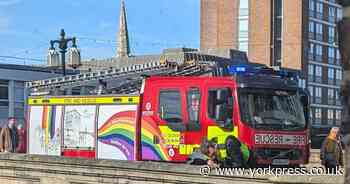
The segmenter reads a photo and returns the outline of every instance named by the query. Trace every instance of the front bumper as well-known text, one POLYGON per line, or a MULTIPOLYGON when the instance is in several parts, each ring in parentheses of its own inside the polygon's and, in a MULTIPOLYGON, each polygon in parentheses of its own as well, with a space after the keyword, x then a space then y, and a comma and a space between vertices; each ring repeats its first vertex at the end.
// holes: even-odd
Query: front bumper
POLYGON ((253 151, 255 162, 255 163, 259 165, 273 165, 275 164, 274 160, 288 160, 288 164, 285 165, 294 165, 307 164, 308 162, 308 154, 306 149, 298 148, 282 148, 284 149, 276 148, 258 148, 253 151))

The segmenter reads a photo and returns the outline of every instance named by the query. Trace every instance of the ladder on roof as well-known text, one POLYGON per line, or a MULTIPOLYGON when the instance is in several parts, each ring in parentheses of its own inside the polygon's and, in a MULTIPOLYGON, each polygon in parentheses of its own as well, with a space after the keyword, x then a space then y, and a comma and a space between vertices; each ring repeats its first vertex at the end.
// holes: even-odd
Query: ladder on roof
POLYGON ((99 94, 97 87, 103 85, 105 88, 105 93, 128 94, 138 92, 142 83, 143 76, 159 75, 157 76, 196 76, 211 72, 211 67, 207 63, 203 63, 193 60, 181 66, 174 62, 160 61, 134 65, 117 69, 113 69, 94 72, 83 73, 81 74, 42 80, 27 82, 26 86, 30 91, 32 95, 41 95, 39 94, 50 95, 54 91, 63 91, 86 86, 91 87, 96 89, 90 94, 99 94))

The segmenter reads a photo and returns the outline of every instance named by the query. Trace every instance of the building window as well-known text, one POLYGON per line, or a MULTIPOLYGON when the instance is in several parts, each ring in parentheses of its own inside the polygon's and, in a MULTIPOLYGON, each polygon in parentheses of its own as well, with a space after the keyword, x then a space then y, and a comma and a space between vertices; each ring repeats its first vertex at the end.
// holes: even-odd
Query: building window
POLYGON ((323 49, 322 45, 320 45, 316 44, 315 46, 316 54, 315 59, 316 57, 316 61, 321 62, 322 62, 323 49))
POLYGON ((0 100, 8 100, 8 87, 6 86, 0 86, 0 100))
POLYGON ((311 17, 315 17, 315 0, 309 0, 309 16, 311 17))
POLYGON ((239 41, 247 41, 248 39, 248 30, 249 32, 248 24, 248 20, 244 19, 245 20, 240 20, 239 23, 239 41))
POLYGON ((336 63, 337 65, 341 65, 341 57, 339 49, 336 49, 336 63))
POLYGON ((342 114, 341 116, 342 112, 341 110, 336 110, 335 118, 336 120, 336 125, 340 126, 341 124, 341 118, 342 114))
POLYGON ((310 95, 310 96, 314 96, 314 87, 313 86, 309 86, 308 88, 310 95))
POLYGON ((330 26, 328 28, 328 42, 332 44, 335 42, 335 28, 330 26))
POLYGON ((343 13, 341 8, 337 8, 337 18, 336 16, 337 21, 341 20, 343 16, 343 13))
POLYGON ((248 46, 248 42, 240 42, 239 45, 239 50, 245 52, 249 53, 248 52, 249 48, 248 46))
POLYGON ((240 0, 239 3, 239 16, 249 16, 249 1, 247 0, 240 0))
POLYGON ((314 65, 310 64, 308 66, 308 80, 309 82, 313 82, 314 80, 314 76, 315 74, 314 69, 314 65))
POLYGON ((315 124, 321 124, 322 114, 322 109, 320 108, 315 108, 315 124))
POLYGON ((333 85, 334 83, 334 69, 332 68, 328 68, 328 84, 333 85))
POLYGON ((328 104, 330 105, 334 105, 334 89, 328 89, 328 104))
POLYGON ((277 66, 281 66, 282 52, 282 45, 280 40, 275 42, 274 53, 274 64, 272 65, 277 66))
POLYGON ((315 87, 315 103, 320 104, 321 104, 322 100, 322 88, 320 87, 315 87))
POLYGON ((280 17, 282 16, 282 8, 283 4, 282 6, 283 0, 274 0, 275 15, 275 16, 280 17))
POLYGON ((328 9, 329 10, 328 13, 329 11, 328 18, 329 22, 330 22, 334 23, 336 18, 335 16, 336 12, 336 8, 331 6, 329 6, 328 9))
POLYGON ((334 64, 335 56, 335 49, 332 47, 328 47, 328 63, 330 64, 334 64))
POLYGON ((322 83, 322 66, 316 66, 315 69, 315 82, 322 83))
POLYGON ((321 19, 322 21, 323 17, 323 3, 319 1, 317 1, 316 4, 316 18, 321 19))
POLYGON ((340 93, 338 89, 336 89, 335 92, 335 101, 336 105, 340 106, 341 104, 340 97, 340 93))
POLYGON ((336 85, 340 86, 342 78, 342 70, 336 70, 336 85))
POLYGON ((2 80, 0 80, 0 100, 4 101, 8 101, 9 96, 7 95, 9 95, 8 92, 8 81, 2 80))
POLYGON ((313 101, 314 93, 314 87, 313 86, 309 86, 308 89, 310 96, 311 103, 313 103, 314 99, 313 101))
POLYGON ((329 125, 333 125, 334 123, 334 110, 332 109, 328 109, 327 114, 328 119, 328 123, 329 125))
POLYGON ((315 23, 316 27, 316 40, 321 41, 323 41, 323 25, 320 23, 315 23))
POLYGON ((273 56, 272 65, 275 66, 281 66, 282 54, 282 41, 281 43, 282 37, 282 15, 282 6, 283 0, 273 0, 273 15, 272 19, 273 25, 273 56))
POLYGON ((312 43, 310 43, 309 46, 309 50, 308 54, 309 60, 314 60, 315 45, 312 43))
POLYGON ((314 37, 315 33, 315 23, 312 21, 310 21, 309 24, 309 39, 315 39, 315 35, 314 37))
POLYGON ((249 30, 249 1, 243 0, 241 0, 239 3, 239 26, 238 45, 238 49, 244 52, 248 53, 249 30))

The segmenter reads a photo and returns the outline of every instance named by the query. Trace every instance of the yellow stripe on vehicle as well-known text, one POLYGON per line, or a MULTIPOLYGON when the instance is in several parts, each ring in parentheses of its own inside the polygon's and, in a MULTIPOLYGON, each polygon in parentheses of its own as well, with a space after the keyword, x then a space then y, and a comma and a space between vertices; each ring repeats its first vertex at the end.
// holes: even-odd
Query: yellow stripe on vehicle
POLYGON ((130 96, 110 97, 105 97, 101 96, 103 97, 30 97, 28 100, 28 104, 31 105, 97 105, 116 104, 138 104, 140 100, 139 96, 130 96))
POLYGON ((195 148, 199 148, 201 146, 198 144, 180 144, 179 147, 179 153, 182 155, 191 155, 193 152, 195 148))
POLYGON ((159 128, 161 132, 162 137, 164 140, 164 144, 167 145, 179 145, 180 143, 180 132, 175 131, 171 130, 168 126, 159 126, 159 128))
MULTIPOLYGON (((226 130, 220 127, 216 126, 209 126, 208 129, 208 139, 209 141, 215 138, 216 140, 217 138, 217 144, 225 144, 227 137, 231 136, 238 137, 238 129, 236 125, 233 130, 226 130)), ((219 152, 221 157, 226 157, 226 150, 224 149, 220 149, 219 152)))

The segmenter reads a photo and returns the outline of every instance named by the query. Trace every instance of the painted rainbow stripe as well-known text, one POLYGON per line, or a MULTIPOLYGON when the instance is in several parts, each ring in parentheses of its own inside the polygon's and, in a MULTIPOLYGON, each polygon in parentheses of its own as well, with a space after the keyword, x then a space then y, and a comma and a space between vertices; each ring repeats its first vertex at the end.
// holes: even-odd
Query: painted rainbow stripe
POLYGON ((42 119, 41 128, 45 130, 45 137, 44 135, 45 140, 45 144, 49 144, 49 140, 53 138, 54 137, 55 129, 56 111, 56 107, 54 106, 44 106, 43 108, 42 119))
POLYGON ((161 145, 164 141, 160 131, 156 124, 152 118, 148 117, 142 119, 142 127, 141 132, 142 130, 141 138, 142 142, 142 159, 145 160, 152 160, 167 161, 171 160, 167 150, 164 145, 161 145), (154 139, 155 137, 159 139, 160 144, 154 144, 154 139))

